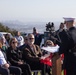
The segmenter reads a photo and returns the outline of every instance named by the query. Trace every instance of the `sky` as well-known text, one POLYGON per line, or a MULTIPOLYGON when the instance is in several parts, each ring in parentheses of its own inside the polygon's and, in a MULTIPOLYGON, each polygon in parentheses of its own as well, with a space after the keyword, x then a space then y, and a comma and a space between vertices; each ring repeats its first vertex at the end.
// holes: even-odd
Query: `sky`
POLYGON ((43 22, 47 21, 45 22, 50 21, 63 21, 63 17, 72 17, 76 18, 76 0, 0 0, 0 21, 17 20, 24 22, 43 22))

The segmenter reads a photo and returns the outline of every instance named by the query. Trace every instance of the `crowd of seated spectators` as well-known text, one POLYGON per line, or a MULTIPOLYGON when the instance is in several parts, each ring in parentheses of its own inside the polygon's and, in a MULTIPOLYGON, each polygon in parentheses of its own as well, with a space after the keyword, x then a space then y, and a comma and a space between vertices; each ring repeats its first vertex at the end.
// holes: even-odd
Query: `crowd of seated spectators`
MULTIPOLYGON (((6 35, 5 39, 7 40, 8 46, 6 44, 4 40, 3 36, 0 36, 0 45, 1 43, 0 51, 2 55, 4 58, 2 61, 4 60, 5 62, 2 63, 0 59, 0 72, 4 75, 9 75, 11 73, 18 75, 32 75, 32 70, 41 70, 41 74, 43 75, 47 75, 45 74, 48 73, 48 75, 51 75, 51 72, 52 66, 46 65, 48 64, 41 63, 41 59, 42 61, 45 57, 44 58, 45 54, 51 55, 49 54, 50 53, 42 50, 41 51, 40 44, 42 39, 40 34, 39 34, 35 28, 33 28, 33 33, 27 35, 23 37, 21 36, 20 32, 17 32, 17 35, 11 38, 10 38, 8 34, 6 35), (9 60, 10 66, 8 63, 9 60), (5 56, 6 54, 6 58, 5 56), (6 59, 7 57, 7 61, 6 59)), ((50 40, 46 40, 46 41, 44 45, 45 46, 55 46, 54 42, 50 40)), ((53 38, 54 40, 56 39, 54 38, 53 38)), ((0 58, 1 60, 1 55, 0 58)), ((52 59, 51 57, 50 60, 52 59)))

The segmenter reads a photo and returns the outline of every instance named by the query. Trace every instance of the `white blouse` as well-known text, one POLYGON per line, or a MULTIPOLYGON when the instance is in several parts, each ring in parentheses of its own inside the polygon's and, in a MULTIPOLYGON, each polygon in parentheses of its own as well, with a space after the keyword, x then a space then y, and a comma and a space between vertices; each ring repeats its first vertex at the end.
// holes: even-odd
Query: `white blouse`
POLYGON ((1 50, 0 51, 0 65, 3 65, 7 63, 1 50))

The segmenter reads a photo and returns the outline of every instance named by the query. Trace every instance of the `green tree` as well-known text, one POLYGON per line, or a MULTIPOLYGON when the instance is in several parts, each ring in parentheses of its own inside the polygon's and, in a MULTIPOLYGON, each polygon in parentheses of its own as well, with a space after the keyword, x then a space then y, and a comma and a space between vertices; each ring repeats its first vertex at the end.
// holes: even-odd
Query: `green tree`
POLYGON ((13 29, 11 29, 7 26, 4 26, 1 22, 0 24, 0 32, 8 32, 12 34, 12 35, 16 35, 14 34, 18 31, 17 30, 13 29))

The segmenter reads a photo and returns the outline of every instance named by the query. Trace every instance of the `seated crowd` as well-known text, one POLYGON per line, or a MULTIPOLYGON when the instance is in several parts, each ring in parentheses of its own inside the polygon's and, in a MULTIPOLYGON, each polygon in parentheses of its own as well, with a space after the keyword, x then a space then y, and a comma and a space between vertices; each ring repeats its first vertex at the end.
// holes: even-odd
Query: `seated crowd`
MULTIPOLYGON (((0 36, 0 42, 1 46, 0 49, 2 56, 0 56, 0 66, 1 64, 0 69, 0 73, 4 75, 9 75, 11 73, 18 75, 32 75, 32 70, 41 70, 41 75, 46 75, 46 73, 49 75, 51 75, 51 71, 52 65, 49 65, 42 62, 43 61, 40 61, 45 59, 45 55, 48 54, 50 56, 50 60, 51 62, 49 63, 52 63, 51 58, 52 60, 52 54, 49 53, 49 52, 42 50, 41 51, 40 45, 41 39, 42 39, 40 34, 39 34, 35 28, 33 29, 33 33, 29 34, 25 36, 24 35, 24 39, 20 34, 20 32, 17 32, 15 37, 10 38, 9 35, 7 35, 4 37, 5 36, 0 36), (5 45, 5 40, 7 40, 6 44, 5 45), (7 63, 9 62, 10 64, 7 63), (39 41, 39 45, 38 43, 39 41)), ((46 41, 44 46, 54 46, 54 43, 50 40, 49 39, 47 40, 46 41)))
MULTIPOLYGON (((55 65, 50 63, 54 62, 50 60, 55 56, 56 58, 59 58, 61 54, 62 57, 60 60, 61 62, 59 64, 61 65, 62 63, 62 70, 66 71, 65 72, 64 74, 69 75, 76 75, 76 60, 75 62, 76 56, 76 28, 74 26, 74 18, 63 18, 65 19, 64 23, 63 23, 60 24, 60 28, 55 32, 51 32, 50 35, 48 33, 48 39, 44 40, 44 46, 55 46, 51 48, 55 48, 58 44, 59 45, 57 49, 58 49, 58 53, 56 50, 55 53, 49 53, 50 51, 49 49, 49 52, 46 52, 42 50, 40 50, 44 48, 40 48, 40 43, 42 38, 40 38, 41 36, 38 32, 37 33, 35 28, 33 28, 33 33, 31 34, 27 34, 29 35, 23 38, 20 34, 19 31, 16 36, 11 38, 7 39, 8 36, 6 37, 7 43, 5 43, 5 38, 2 36, 0 36, 0 74, 4 75, 8 75, 12 74, 17 75, 32 75, 32 70, 41 70, 41 75, 46 75, 46 72, 49 75, 51 75, 51 67, 52 69, 52 75, 55 68, 53 70, 52 66, 54 67, 56 67, 52 65, 55 65), (45 63, 45 58, 46 60, 49 64, 45 63), (66 24, 65 25, 67 29, 64 28, 64 24, 66 24), (45 57, 47 53, 47 55, 50 55, 46 57, 45 57), (57 54, 58 57, 56 57, 57 54), (62 59, 62 61, 61 60, 62 59)), ((58 65, 57 70, 59 67, 58 65)), ((61 74, 61 71, 60 72, 61 74)))
MULTIPOLYGON (((34 44, 35 40, 34 34, 28 34, 28 36, 25 36, 24 39, 24 44, 20 46, 18 46, 18 42, 16 38, 17 37, 14 37, 10 38, 9 45, 7 48, 5 45, 6 49, 2 48, 4 47, 3 43, 3 39, 4 38, 0 37, 0 45, 1 43, 0 52, 0 70, 1 74, 6 75, 10 75, 10 73, 17 75, 32 75, 32 72, 30 71, 35 70, 41 70, 41 74, 43 75, 47 75, 45 74, 48 73, 48 75, 51 75, 51 66, 47 65, 48 64, 41 63, 41 60, 45 58, 44 57, 43 55, 44 55, 42 51, 38 45, 34 44), (11 64, 8 64, 8 60, 9 62, 11 64)), ((48 45, 53 46, 54 46, 53 42, 49 40, 46 41, 46 46, 50 46, 48 45)))

